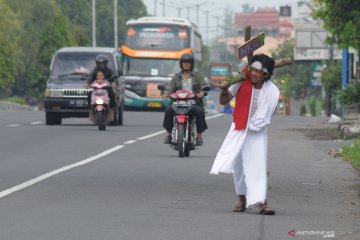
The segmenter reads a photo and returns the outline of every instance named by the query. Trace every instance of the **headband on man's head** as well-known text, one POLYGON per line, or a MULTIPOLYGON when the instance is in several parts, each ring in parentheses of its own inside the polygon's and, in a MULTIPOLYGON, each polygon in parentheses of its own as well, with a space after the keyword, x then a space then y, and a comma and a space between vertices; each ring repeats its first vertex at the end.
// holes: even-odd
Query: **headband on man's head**
POLYGON ((256 62, 253 62, 251 66, 262 71, 266 73, 269 73, 268 69, 262 66, 264 65, 259 61, 254 61, 256 62))

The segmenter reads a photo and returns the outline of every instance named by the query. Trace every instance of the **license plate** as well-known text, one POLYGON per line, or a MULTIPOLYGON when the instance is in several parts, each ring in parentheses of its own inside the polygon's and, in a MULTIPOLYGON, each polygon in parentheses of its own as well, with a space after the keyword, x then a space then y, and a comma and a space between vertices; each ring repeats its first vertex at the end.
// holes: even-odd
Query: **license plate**
POLYGON ((70 101, 70 105, 75 106, 83 106, 87 105, 87 100, 79 99, 75 99, 77 100, 72 100, 70 101))
POLYGON ((148 105, 146 106, 151 107, 159 108, 163 105, 159 102, 150 102, 146 104, 148 105))

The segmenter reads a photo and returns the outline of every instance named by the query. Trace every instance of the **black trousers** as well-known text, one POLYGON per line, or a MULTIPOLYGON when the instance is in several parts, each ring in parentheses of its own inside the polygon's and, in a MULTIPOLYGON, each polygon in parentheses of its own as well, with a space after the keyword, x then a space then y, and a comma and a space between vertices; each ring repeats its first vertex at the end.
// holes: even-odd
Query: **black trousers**
MULTIPOLYGON (((205 120, 205 113, 204 108, 198 105, 195 105, 189 112, 190 117, 191 116, 195 116, 196 118, 196 124, 197 132, 200 133, 204 132, 207 128, 207 124, 205 120)), ((168 132, 172 132, 173 124, 173 119, 175 115, 175 110, 171 107, 171 103, 165 110, 165 115, 164 119, 163 126, 167 131, 168 132)))

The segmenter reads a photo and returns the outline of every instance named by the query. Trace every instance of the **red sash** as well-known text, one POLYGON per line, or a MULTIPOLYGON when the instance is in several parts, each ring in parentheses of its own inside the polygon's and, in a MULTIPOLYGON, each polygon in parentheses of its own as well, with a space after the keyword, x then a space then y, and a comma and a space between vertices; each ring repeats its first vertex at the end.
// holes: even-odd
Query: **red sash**
POLYGON ((250 71, 248 71, 248 66, 246 66, 241 72, 246 74, 245 80, 241 84, 236 96, 235 108, 233 114, 233 120, 235 124, 235 130, 241 130, 246 129, 249 113, 251 101, 252 93, 252 82, 250 78, 250 71))

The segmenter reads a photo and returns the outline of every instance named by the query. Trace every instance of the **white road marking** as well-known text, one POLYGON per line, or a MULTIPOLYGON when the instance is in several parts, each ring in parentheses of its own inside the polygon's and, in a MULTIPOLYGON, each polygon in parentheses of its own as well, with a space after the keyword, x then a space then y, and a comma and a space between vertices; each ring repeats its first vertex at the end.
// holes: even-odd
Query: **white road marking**
POLYGON ((301 183, 304 185, 308 185, 315 186, 317 184, 307 183, 301 183))
POLYGON ((132 144, 138 141, 135 140, 130 140, 128 141, 123 143, 126 144, 132 144))
POLYGON ((219 117, 225 114, 221 113, 219 114, 217 114, 212 116, 206 117, 206 121, 207 120, 219 117))
POLYGON ((42 124, 42 122, 32 122, 31 125, 37 125, 42 124))
MULTIPOLYGON (((92 162, 110 154, 124 147, 124 145, 119 145, 114 147, 96 155, 88 158, 84 160, 74 163, 52 171, 37 177, 25 182, 13 187, 0 192, 0 198, 2 198, 16 192, 31 186, 35 184, 45 180, 51 177, 61 173, 72 169, 92 162)), ((164 130, 157 132, 142 137, 136 138, 139 140, 144 140, 161 134, 167 132, 164 130)), ((210 117, 205 118, 210 119, 218 117, 224 115, 222 114, 218 114, 210 117)), ((136 140, 130 140, 124 143, 125 144, 131 144, 136 142, 136 140)), ((15 124, 7 126, 12 127, 20 126, 19 124, 15 124)), ((31 124, 40 124, 40 122, 35 122, 31 124)))
POLYGON ((96 160, 112 153, 124 147, 123 145, 118 145, 101 153, 78 162, 63 167, 50 172, 37 177, 18 185, 8 189, 1 192, 0 193, 0 198, 2 198, 8 195, 28 187, 42 181, 60 173, 64 172, 77 167, 87 164, 96 160))
POLYGON ((143 140, 156 136, 166 132, 166 130, 161 130, 163 131, 156 132, 142 137, 136 138, 139 140, 143 140))

